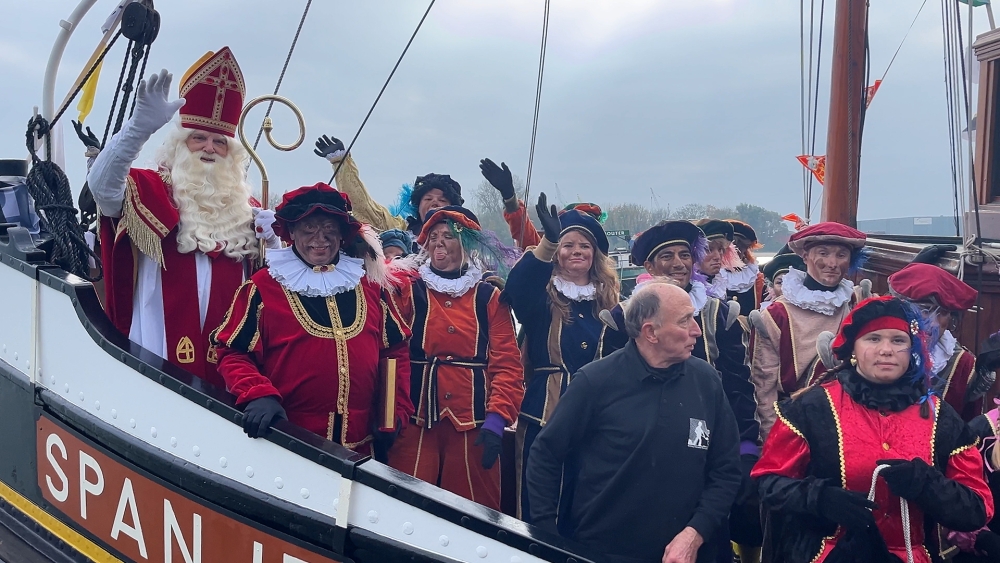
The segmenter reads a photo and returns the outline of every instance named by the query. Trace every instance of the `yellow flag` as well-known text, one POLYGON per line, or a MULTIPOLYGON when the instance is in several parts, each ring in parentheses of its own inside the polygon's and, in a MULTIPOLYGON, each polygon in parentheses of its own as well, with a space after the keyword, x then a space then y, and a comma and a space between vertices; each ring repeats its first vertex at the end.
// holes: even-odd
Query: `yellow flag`
POLYGON ((101 61, 82 88, 81 92, 81 96, 77 106, 79 113, 78 121, 82 124, 93 108, 99 78, 103 65, 103 61, 101 61))

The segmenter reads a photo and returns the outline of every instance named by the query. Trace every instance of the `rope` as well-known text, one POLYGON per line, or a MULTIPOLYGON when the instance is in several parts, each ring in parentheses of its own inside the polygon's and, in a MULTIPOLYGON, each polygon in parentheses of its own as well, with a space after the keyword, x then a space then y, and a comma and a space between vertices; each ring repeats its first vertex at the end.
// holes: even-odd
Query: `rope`
POLYGON ((921 5, 907 30, 889 62, 880 80, 884 80, 888 72, 900 51, 911 30, 912 30, 921 12, 926 4, 927 0, 923 0, 921 5))
POLYGON ((427 8, 402 52, 372 105, 355 135, 345 151, 345 155, 338 164, 333 174, 330 179, 329 184, 333 184, 336 176, 344 162, 346 161, 354 145, 377 105, 408 50, 427 17, 436 0, 431 0, 427 8))
POLYGON ((117 119, 112 133, 117 133, 122 127, 125 117, 126 107, 128 104, 129 98, 134 88, 133 84, 135 81, 137 69, 140 59, 146 49, 141 43, 137 43, 131 52, 131 61, 128 71, 128 75, 122 87, 123 96, 117 119))
POLYGON ((36 138, 44 138, 46 154, 51 155, 51 126, 41 115, 35 115, 28 123, 26 134, 26 145, 32 160, 32 166, 26 177, 26 185, 47 231, 52 235, 53 245, 51 261, 66 271, 91 282, 99 281, 102 277, 102 265, 100 259, 87 243, 84 229, 79 222, 77 209, 73 206, 72 192, 68 179, 55 162, 39 160, 34 147, 36 138), (90 259, 94 260, 98 270, 97 276, 90 276, 90 259))
MULTIPOLYGON (((530 187, 533 168, 533 161, 535 150, 539 115, 540 111, 540 101, 542 90, 547 44, 548 31, 550 12, 550 0, 545 0, 543 23, 539 60, 538 72, 531 139, 527 172, 525 184, 525 206, 529 204, 530 187)), ((526 208, 523 218, 522 227, 522 235, 526 228, 529 215, 526 208)))
MULTIPOLYGON (((908 503, 905 499, 900 498, 901 520, 902 520, 904 541, 907 558, 907 563, 914 563, 910 523, 910 517, 908 503)), ((877 479, 880 472, 891 466, 884 464, 876 467, 873 473, 871 485, 868 496, 868 500, 874 502, 877 479)))
MULTIPOLYGON (((145 72, 150 54, 150 49, 147 47, 143 58, 141 67, 139 71, 138 75, 140 79, 145 76, 145 72)), ((133 97, 131 106, 129 112, 129 118, 131 118, 134 112, 135 106, 137 102, 137 96, 133 97)))
MULTIPOLYGON (((815 156, 817 122, 818 114, 819 83, 821 71, 823 36, 823 25, 825 17, 825 0, 821 0, 820 9, 819 28, 817 44, 816 67, 813 94, 812 107, 812 117, 811 138, 809 154, 815 156)), ((810 204, 805 210, 807 223, 811 223, 811 217, 815 204, 812 203, 813 197, 812 191, 813 189, 814 175, 809 173, 807 194, 810 204)), ((812 82, 812 64, 810 61, 810 79, 812 82)), ((812 47, 810 47, 810 57, 812 52, 812 47)))
POLYGON ((122 87, 129 62, 130 53, 133 49, 134 41, 130 40, 126 49, 125 55, 122 63, 122 67, 117 84, 115 88, 112 103, 110 108, 105 130, 102 138, 101 147, 105 147, 111 128, 122 87))
MULTIPOLYGON (((277 95, 294 51, 309 10, 313 0, 307 0, 305 7, 288 52, 275 87, 272 95, 277 95)), ((262 135, 264 123, 269 116, 273 108, 274 100, 271 100, 268 104, 264 119, 254 141, 253 148, 256 150, 262 135)), ((263 205, 267 206, 267 202, 263 202, 263 205)))
POLYGON ((69 96, 64 104, 54 116, 49 126, 50 127, 57 122, 69 107, 73 99, 78 95, 97 68, 104 59, 106 55, 121 35, 120 29, 113 37, 83 78, 79 83, 71 96, 69 96))

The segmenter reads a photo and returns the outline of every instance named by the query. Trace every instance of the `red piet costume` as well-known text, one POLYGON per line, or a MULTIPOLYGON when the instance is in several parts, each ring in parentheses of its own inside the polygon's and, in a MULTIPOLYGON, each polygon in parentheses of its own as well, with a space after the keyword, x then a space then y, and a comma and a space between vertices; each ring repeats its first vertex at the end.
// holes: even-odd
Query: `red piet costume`
POLYGON ((364 269, 384 261, 361 224, 349 215, 351 208, 348 198, 323 183, 286 193, 276 212, 275 232, 289 241, 290 223, 315 213, 331 215, 341 223, 342 250, 335 264, 312 266, 300 259, 292 247, 268 251, 268 268, 257 272, 239 291, 224 322, 212 336, 218 348, 219 370, 239 406, 270 395, 281 402, 290 422, 362 453, 370 453, 376 414, 385 395, 378 392, 380 359, 396 358, 396 416, 404 425, 414 411, 409 398, 410 368, 406 339, 410 336, 385 288, 372 280, 364 269), (365 258, 351 257, 349 253, 365 252, 365 258))
MULTIPOLYGON (((415 424, 402 433, 389 454, 389 463, 392 467, 496 510, 500 509, 500 463, 487 470, 482 466, 483 446, 474 445, 477 436, 469 431, 489 432, 483 425, 492 416, 500 416, 506 426, 516 421, 524 392, 522 367, 514 332, 510 308, 499 300, 500 292, 491 284, 481 281, 482 270, 472 265, 458 279, 446 279, 435 275, 425 263, 419 270, 420 278, 402 290, 397 302, 402 315, 413 331, 410 347, 412 370, 411 397, 416 409, 413 419, 415 424)), ((480 230, 476 220, 450 211, 450 206, 429 214, 418 242, 424 242, 428 230, 447 216, 457 229, 480 230)))
MULTIPOLYGON (((106 310, 116 327, 135 341, 161 355, 173 363, 216 385, 223 386, 216 370, 217 355, 209 342, 209 334, 220 323, 244 277, 244 262, 224 255, 221 247, 207 255, 197 252, 183 254, 178 251, 176 239, 181 218, 173 197, 169 171, 131 169, 125 179, 124 194, 120 201, 120 217, 102 216, 100 226, 102 257, 105 270, 106 310)), ((241 72, 230 50, 224 47, 220 52, 207 54, 188 71, 181 82, 180 91, 187 101, 180 111, 182 126, 233 136, 241 110, 245 89, 241 72)), ((260 205, 251 199, 251 205, 260 205)))
MULTIPOLYGON (((992 382, 982 376, 976 369, 976 358, 969 350, 959 344, 949 330, 944 330, 931 350, 931 357, 933 373, 932 382, 936 393, 952 406, 968 422, 982 413, 984 396, 992 382)), ((927 263, 912 263, 887 278, 890 292, 903 299, 931 309, 936 318, 937 311, 933 308, 940 308, 941 312, 958 313, 974 307, 978 291, 941 268, 927 263)))

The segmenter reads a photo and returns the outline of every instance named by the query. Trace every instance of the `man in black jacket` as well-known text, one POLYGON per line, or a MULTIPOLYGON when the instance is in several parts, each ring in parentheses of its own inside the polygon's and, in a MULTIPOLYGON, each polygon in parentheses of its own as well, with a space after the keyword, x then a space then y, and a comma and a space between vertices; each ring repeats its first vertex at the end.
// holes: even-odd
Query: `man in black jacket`
POLYGON ((683 290, 667 282, 656 281, 645 284, 633 295, 624 323, 631 339, 626 347, 579 370, 553 415, 532 446, 526 475, 534 525, 577 541, 599 554, 598 560, 626 563, 687 563, 715 561, 716 534, 720 532, 740 486, 739 432, 716 370, 702 360, 690 356, 700 332, 689 297, 683 290), (566 472, 562 507, 558 506, 564 467, 566 472))

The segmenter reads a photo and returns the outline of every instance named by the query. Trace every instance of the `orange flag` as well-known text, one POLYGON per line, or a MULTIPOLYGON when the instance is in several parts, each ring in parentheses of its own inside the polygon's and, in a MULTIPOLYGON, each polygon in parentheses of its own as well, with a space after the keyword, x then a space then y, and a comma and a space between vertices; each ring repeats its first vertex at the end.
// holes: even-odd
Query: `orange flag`
POLYGON ((795 231, 799 231, 803 229, 809 225, 801 217, 794 213, 790 213, 781 217, 782 220, 786 221, 793 222, 795 231))
POLYGON ((866 103, 866 108, 869 107, 881 84, 883 80, 876 80, 874 84, 867 88, 866 103))
POLYGON ((824 183, 825 175, 826 156, 801 155, 796 157, 799 162, 809 170, 811 171, 821 185, 824 183))

